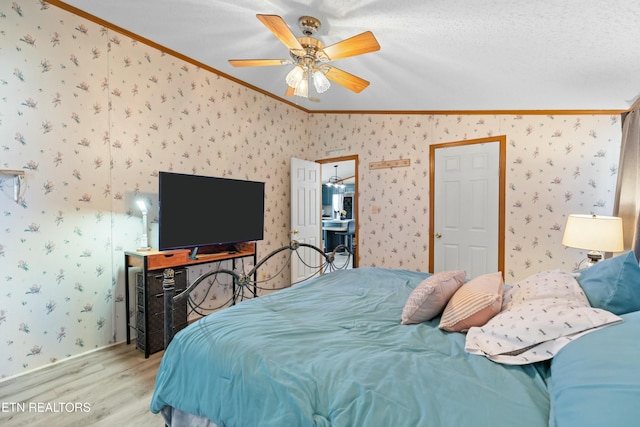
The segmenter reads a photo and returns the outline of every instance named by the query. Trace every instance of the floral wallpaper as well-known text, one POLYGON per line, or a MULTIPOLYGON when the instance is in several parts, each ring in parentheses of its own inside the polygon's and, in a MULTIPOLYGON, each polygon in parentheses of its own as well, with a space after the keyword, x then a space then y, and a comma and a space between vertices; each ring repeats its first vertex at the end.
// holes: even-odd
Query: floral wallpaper
MULTIPOLYGON (((427 271, 428 259, 428 145, 505 134, 508 142, 506 274, 515 280, 549 267, 573 267, 585 254, 559 244, 565 219, 569 213, 611 214, 621 134, 618 115, 540 115, 308 114, 39 0, 19 0, 0 4, 0 169, 23 170, 25 178, 19 202, 13 202, 13 180, 0 174, 0 268, 2 275, 0 294, 0 377, 16 375, 69 357, 124 341, 126 316, 124 304, 123 251, 138 248, 142 221, 133 200, 143 196, 152 207, 149 226, 151 245, 157 245, 157 173, 162 170, 265 181, 266 185, 265 239, 258 244, 259 257, 289 242, 289 159, 294 156, 311 160, 330 157, 327 153, 338 148, 359 156, 360 264, 427 271), (411 167, 369 171, 369 162, 410 157, 411 167)), ((228 287, 223 284, 196 292, 214 307, 229 297, 228 287)), ((268 266, 264 274, 289 281, 284 258, 268 266)), ((188 270, 191 280, 208 267, 196 266, 188 270)))
MULTIPOLYGON (((150 244, 157 247, 157 175, 160 170, 265 181, 265 239, 258 244, 259 257, 289 242, 289 158, 301 154, 296 142, 304 138, 308 119, 305 113, 43 2, 25 0, 0 4, 0 84, 2 88, 0 116, 0 169, 24 170, 25 178, 20 203, 13 202, 13 178, 0 175, 0 203, 1 209, 0 256, 3 284, 0 294, 0 377, 14 375, 58 360, 123 341, 126 335, 124 293, 124 251, 139 247, 143 219, 133 200, 142 196, 150 205, 150 244)), ((214 308, 229 298, 229 286, 198 289, 197 295, 214 308)), ((288 269, 280 273, 285 257, 269 265, 263 274, 279 277, 288 283, 288 269)), ((188 277, 195 279, 207 266, 191 266, 188 277)), ((247 269, 252 261, 245 258, 247 269)))
POLYGON ((361 265, 371 265, 428 271, 429 205, 429 145, 502 135, 507 137, 505 263, 505 277, 507 281, 518 281, 542 269, 557 268, 574 269, 586 255, 584 251, 562 247, 561 242, 567 215, 578 213, 608 215, 612 213, 621 136, 620 116, 596 115, 359 115, 318 115, 312 115, 310 129, 323 131, 322 137, 311 138, 317 158, 327 151, 340 149, 359 155, 359 239, 361 265), (411 167, 369 170, 369 163, 400 158, 411 160, 411 167))

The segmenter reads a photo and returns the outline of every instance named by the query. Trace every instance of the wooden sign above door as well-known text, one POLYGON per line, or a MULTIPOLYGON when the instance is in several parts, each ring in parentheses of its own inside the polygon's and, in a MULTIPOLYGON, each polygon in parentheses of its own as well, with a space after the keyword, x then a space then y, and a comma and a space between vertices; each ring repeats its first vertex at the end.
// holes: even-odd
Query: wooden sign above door
POLYGON ((369 162, 369 170, 378 169, 390 168, 399 167, 405 167, 410 166, 410 159, 400 159, 396 160, 385 161, 375 162, 369 162))

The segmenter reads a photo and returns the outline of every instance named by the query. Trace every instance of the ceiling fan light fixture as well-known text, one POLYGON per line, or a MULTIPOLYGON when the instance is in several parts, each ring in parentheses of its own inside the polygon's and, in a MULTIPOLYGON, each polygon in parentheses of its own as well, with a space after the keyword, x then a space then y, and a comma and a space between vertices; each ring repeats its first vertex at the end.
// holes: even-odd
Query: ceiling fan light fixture
POLYGON ((321 22, 316 18, 308 16, 300 16, 299 23, 303 36, 298 38, 291 30, 282 17, 276 15, 256 14, 257 18, 288 48, 291 59, 230 59, 229 64, 235 67, 253 67, 287 65, 291 64, 295 65, 286 75, 285 80, 288 86, 284 96, 290 96, 294 95, 308 98, 313 101, 320 100, 316 97, 309 98, 309 87, 312 83, 317 95, 326 92, 331 86, 330 81, 346 88, 355 93, 359 93, 369 85, 368 81, 327 64, 336 60, 347 58, 380 50, 380 46, 370 30, 325 47, 323 43, 313 36, 321 26, 321 22))
POLYGON ((285 79, 288 86, 293 88, 297 88, 304 79, 304 71, 301 66, 297 65, 287 74, 285 79))
POLYGON ((312 75, 313 79, 314 86, 318 94, 319 93, 323 93, 327 91, 330 87, 330 82, 323 72, 319 70, 315 70, 312 75))
POLYGON ((308 79, 303 78, 295 88, 294 93, 295 96, 306 97, 304 98, 308 97, 308 79))

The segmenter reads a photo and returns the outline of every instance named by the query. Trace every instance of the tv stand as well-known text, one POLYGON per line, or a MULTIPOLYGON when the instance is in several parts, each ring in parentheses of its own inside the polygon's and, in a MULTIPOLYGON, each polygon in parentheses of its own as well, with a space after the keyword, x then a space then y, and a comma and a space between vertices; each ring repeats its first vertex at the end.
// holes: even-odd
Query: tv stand
POLYGON ((239 243, 235 244, 223 244, 207 246, 198 246, 194 248, 189 256, 189 259, 194 260, 202 259, 200 257, 209 257, 210 255, 229 254, 236 254, 247 250, 246 243, 239 243))
MULTIPOLYGON (((125 251, 125 266, 124 270, 125 280, 126 331, 127 344, 131 343, 131 330, 132 326, 130 316, 130 291, 129 268, 140 268, 142 273, 142 286, 147 290, 149 285, 147 278, 149 272, 160 272, 167 268, 176 268, 221 261, 231 260, 235 269, 235 260, 239 258, 252 257, 254 266, 257 262, 257 244, 253 242, 246 242, 233 245, 221 245, 213 247, 201 247, 193 250, 185 249, 162 251, 155 249, 143 251, 125 251)), ((148 346, 145 350, 145 357, 149 357, 148 346)))

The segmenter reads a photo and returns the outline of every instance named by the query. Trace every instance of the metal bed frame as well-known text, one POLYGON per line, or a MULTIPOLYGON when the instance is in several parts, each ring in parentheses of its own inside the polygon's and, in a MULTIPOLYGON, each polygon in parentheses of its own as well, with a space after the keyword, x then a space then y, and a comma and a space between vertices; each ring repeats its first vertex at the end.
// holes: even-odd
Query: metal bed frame
MULTIPOLYGON (((203 273, 197 278, 183 291, 176 295, 175 290, 174 269, 168 268, 163 271, 164 319, 164 341, 166 349, 175 335, 174 316, 174 304, 187 300, 193 311, 202 316, 207 316, 195 309, 202 310, 201 306, 190 297, 190 293, 201 283, 210 276, 227 275, 231 277, 233 286, 233 296, 219 308, 204 310, 213 311, 223 307, 230 303, 234 306, 238 299, 244 300, 245 290, 252 294, 252 298, 258 297, 256 289, 275 290, 283 289, 288 286, 277 288, 258 288, 257 270, 276 255, 282 252, 289 251, 289 258, 284 267, 290 264, 291 258, 294 252, 303 263, 304 261, 298 252, 299 248, 309 248, 321 254, 323 259, 322 265, 316 266, 307 266, 315 269, 314 273, 303 281, 321 274, 347 268, 355 254, 354 250, 343 244, 338 245, 333 251, 327 253, 313 245, 303 243, 293 240, 287 245, 273 251, 260 260, 249 272, 241 273, 227 269, 216 269, 203 273), (346 251, 349 257, 343 266, 339 267, 335 265, 336 253, 346 251)), ((276 277, 271 277, 261 282, 268 282, 276 277)))

